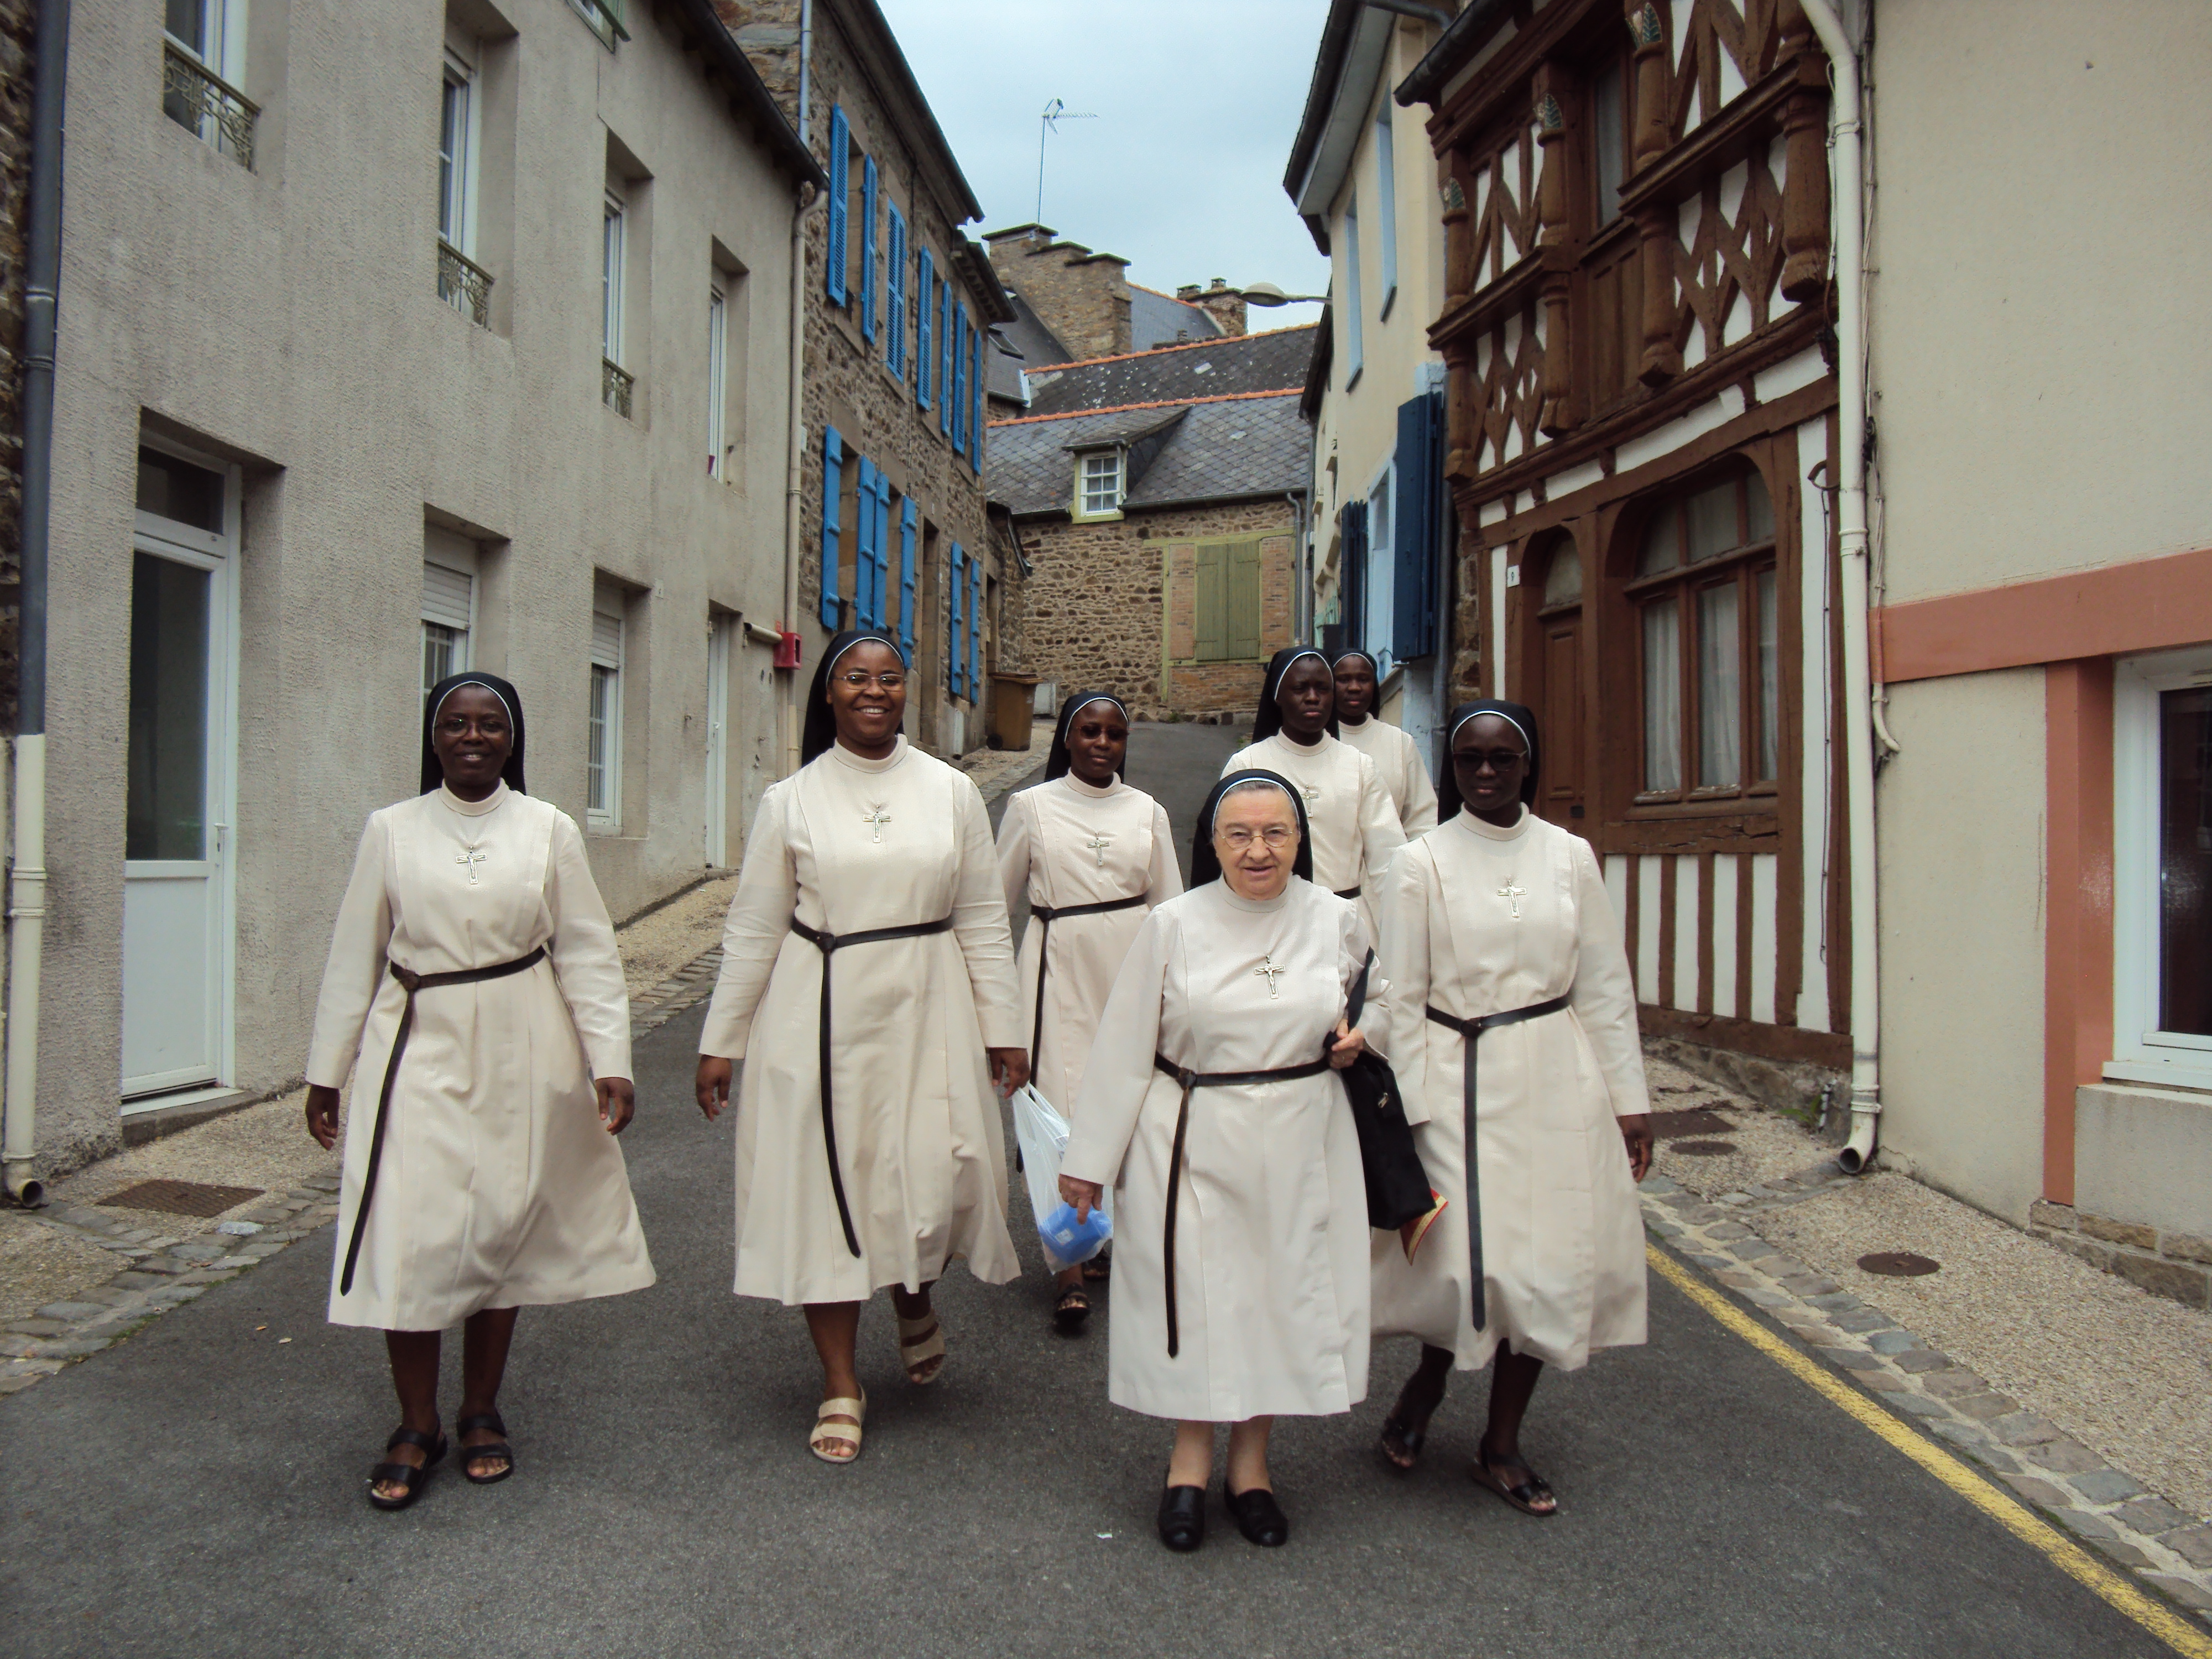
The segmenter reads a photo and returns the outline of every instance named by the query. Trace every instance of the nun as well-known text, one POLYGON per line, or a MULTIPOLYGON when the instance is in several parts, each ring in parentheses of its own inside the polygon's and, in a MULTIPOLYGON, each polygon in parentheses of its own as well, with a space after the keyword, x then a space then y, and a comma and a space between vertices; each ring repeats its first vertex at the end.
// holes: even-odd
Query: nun
POLYGON ((1396 810, 1371 760, 1334 736, 1334 680, 1328 660, 1319 651, 1292 647, 1276 653, 1267 670, 1251 744, 1231 757, 1221 775, 1253 769, 1270 770, 1295 786, 1311 828, 1310 852, 1314 880, 1339 896, 1359 902, 1370 933, 1376 921, 1371 905, 1392 854, 1407 839, 1396 810))
POLYGON ((1335 732, 1340 741, 1366 755, 1374 763, 1379 778, 1397 813, 1404 837, 1411 841, 1434 828, 1437 822, 1437 797, 1419 744, 1401 727, 1380 718, 1374 711, 1380 678, 1376 660, 1365 651, 1352 649, 1336 653, 1332 663, 1336 721, 1335 732))
POLYGON ((465 1332, 462 1398, 455 1431, 466 1479, 489 1485, 512 1474, 515 1458, 495 1403, 519 1310, 641 1290, 655 1281, 616 1138, 634 1114, 628 996, 615 935, 573 819, 524 792, 524 711, 514 686, 496 677, 470 672, 441 680, 426 698, 420 794, 370 815, 334 928, 306 1072, 307 1132, 326 1150, 337 1141, 340 1085, 353 1080, 327 1317, 335 1324, 383 1328, 403 1421, 369 1477, 368 1500, 379 1509, 405 1509, 448 1448, 436 1403, 441 1331, 459 1321, 465 1332))
POLYGON ((1632 982, 1618 921, 1589 843, 1532 813, 1540 757, 1534 715, 1517 702, 1463 703, 1450 716, 1442 824, 1395 859, 1383 902, 1383 952, 1395 981, 1389 1047, 1425 1168, 1448 1205, 1409 1262, 1394 1237, 1377 1236, 1373 1254, 1375 1334, 1419 1337, 1423 1357, 1382 1427, 1382 1451, 1396 1468, 1412 1468, 1451 1371, 1494 1364, 1486 1423, 1471 1470, 1475 1480, 1525 1515, 1552 1516, 1559 1499, 1522 1449, 1521 1425, 1543 1366, 1577 1370, 1598 1350, 1644 1343, 1647 1333, 1644 1235, 1636 1189, 1650 1166, 1652 1139, 1632 982))
POLYGON ((1007 1178, 996 1082, 1010 1091, 1029 1073, 1008 926, 984 805, 967 775, 914 747, 902 734, 908 667, 898 646, 884 633, 848 630, 832 639, 808 693, 799 771, 766 790, 749 838, 724 937, 722 963, 702 1032, 695 1093, 710 1121, 728 1103, 735 1062, 744 1060, 736 1127, 736 1294, 803 1307, 823 1370, 823 1395, 806 1443, 825 1462, 849 1464, 860 1452, 866 1399, 856 1370, 860 1308, 878 1287, 891 1287, 901 1366, 912 1384, 934 1382, 947 1351, 930 1290, 956 1257, 985 1284, 1006 1283, 1020 1272, 1006 1222, 1007 1178))
MULTIPOLYGON (((1121 963, 1148 911, 1183 890, 1166 811, 1152 797, 1121 781, 1130 732, 1127 707, 1108 692, 1083 691, 1068 697, 1060 709, 1042 783, 1014 793, 1003 816, 997 846, 1008 912, 1025 893, 1031 908, 1018 964, 1032 1085, 1063 1114, 1072 1111, 1103 1009, 1121 963)), ((1106 1277, 1103 1256, 1059 1274, 1053 1319, 1062 1334, 1079 1334, 1091 1310, 1084 1279, 1106 1277)))
MULTIPOLYGON (((1223 1497, 1243 1537, 1263 1547, 1285 1543, 1289 1523, 1273 1493, 1267 1449, 1275 1416, 1346 1413, 1366 1395, 1370 1333, 1367 1212, 1358 1142, 1338 1072, 1368 1045, 1345 1018, 1354 982, 1371 965, 1368 934, 1357 906, 1313 884, 1304 806, 1287 779, 1265 771, 1235 774, 1217 784, 1203 807, 1193 842, 1193 889, 1152 910, 1121 967, 1098 1028, 1061 1168, 1060 1194, 1084 1215, 1111 1188, 1119 1244, 1111 1292, 1109 1398, 1120 1407, 1177 1424, 1157 1524, 1170 1549, 1194 1550, 1203 1540, 1217 1425, 1231 1424, 1223 1497)), ((1369 977, 1364 1018, 1377 1030, 1389 1018, 1390 988, 1369 977)))

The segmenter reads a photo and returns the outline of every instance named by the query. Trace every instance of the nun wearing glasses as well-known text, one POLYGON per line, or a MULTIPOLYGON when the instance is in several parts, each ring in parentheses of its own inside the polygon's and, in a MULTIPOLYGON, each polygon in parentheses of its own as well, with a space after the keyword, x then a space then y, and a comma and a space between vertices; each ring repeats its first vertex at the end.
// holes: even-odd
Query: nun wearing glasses
POLYGON ((1383 951, 1395 979, 1390 1053, 1425 1171, 1448 1203, 1409 1262, 1394 1237, 1377 1236, 1373 1254, 1375 1334, 1417 1335, 1423 1355, 1382 1429, 1383 1455, 1400 1469, 1413 1468, 1452 1371, 1493 1368, 1486 1425, 1469 1474, 1521 1513, 1548 1517, 1559 1502, 1521 1444, 1522 1425, 1542 1369, 1578 1370, 1600 1349, 1642 1344, 1647 1336, 1644 1237, 1636 1187, 1650 1169, 1652 1139, 1633 987, 1620 925, 1589 843, 1532 813, 1541 756, 1534 714, 1520 703, 1484 700, 1460 705, 1449 720, 1441 825, 1403 850, 1393 865, 1383 903, 1383 951))
POLYGON ((1010 1091, 1028 1077, 1007 915, 985 807, 969 777, 909 744, 901 731, 907 700, 906 662, 896 643, 879 632, 846 631, 831 641, 808 693, 799 771, 769 787, 758 809, 725 930, 723 962, 702 1035, 696 1097, 709 1120, 728 1106, 735 1062, 744 1061, 736 1109, 736 1294, 803 1307, 823 1372, 822 1395, 806 1445, 823 1462, 847 1465, 860 1454, 867 1399, 855 1358, 859 1311, 877 1290, 889 1286, 897 1321, 899 1365, 910 1385, 933 1383, 948 1354, 931 1289, 956 1257, 982 1283, 1006 1283, 1020 1272, 1006 1221, 1007 1174, 996 1084, 1010 1091))
POLYGON ((1358 1024, 1347 1020, 1349 994, 1371 953, 1358 907, 1315 884, 1302 799, 1285 778, 1254 771, 1221 780, 1206 803, 1193 840, 1193 889, 1151 912, 1123 963, 1099 1025, 1060 1170, 1061 1196, 1085 1213, 1111 1188, 1118 1241, 1109 1342, 1109 1397, 1115 1405, 1177 1425, 1156 1524, 1164 1544, 1187 1552, 1203 1541, 1218 1426, 1230 1425, 1223 1499, 1243 1535, 1259 1546, 1283 1545, 1290 1525, 1275 1495, 1267 1454, 1274 1417, 1344 1413, 1366 1396, 1370 1332, 1369 1231, 1360 1152, 1346 1096, 1338 1075, 1389 1021, 1390 988, 1371 974, 1358 1024))
MULTIPOLYGON (((1072 1114, 1102 1012, 1124 957, 1150 910, 1183 890, 1166 811, 1152 797, 1121 781, 1129 738, 1128 712, 1117 697, 1100 691, 1079 691, 1066 700, 1060 712, 1042 782, 1012 795, 1002 819, 997 848, 1008 911, 1025 895, 1031 908, 1018 964, 1032 1083, 1062 1115, 1072 1114)), ((1064 1335, 1081 1331, 1091 1310, 1084 1281, 1107 1276, 1103 1258, 1060 1272, 1055 1289, 1054 1323, 1064 1335)))

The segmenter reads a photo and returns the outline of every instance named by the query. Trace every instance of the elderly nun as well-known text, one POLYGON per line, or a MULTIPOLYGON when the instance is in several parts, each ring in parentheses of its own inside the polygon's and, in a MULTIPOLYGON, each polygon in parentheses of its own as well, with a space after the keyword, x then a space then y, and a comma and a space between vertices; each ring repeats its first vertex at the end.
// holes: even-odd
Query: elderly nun
POLYGON ((1413 1468, 1451 1370, 1494 1366, 1486 1423, 1470 1473, 1523 1514, 1553 1515, 1557 1496, 1522 1452, 1521 1425, 1543 1366, 1579 1370, 1595 1351, 1645 1341, 1644 1238, 1635 1187, 1649 1169, 1652 1146, 1634 994, 1619 923, 1589 843, 1532 813, 1540 755, 1534 714, 1519 703, 1479 700, 1452 711, 1441 825, 1398 855, 1383 898, 1383 952, 1395 981, 1390 1050, 1424 1166, 1448 1205, 1408 1262, 1395 1237, 1378 1235, 1374 1248, 1375 1332, 1419 1336, 1423 1356, 1382 1428, 1383 1452, 1398 1468, 1413 1468))
MULTIPOLYGON (((1274 1416, 1345 1413, 1366 1395, 1370 1322, 1367 1217, 1359 1146, 1338 1073, 1367 1045, 1346 1018, 1349 996, 1371 957, 1358 907, 1313 884, 1304 806, 1293 785, 1265 771, 1232 775, 1215 786, 1195 828, 1192 890, 1152 911, 1124 962, 1098 1028, 1061 1169, 1061 1194, 1085 1213, 1110 1187, 1119 1243, 1111 1291, 1109 1397, 1115 1405, 1177 1423, 1157 1527, 1170 1549, 1193 1550, 1202 1541, 1217 1425, 1231 1425, 1223 1497, 1244 1537, 1265 1547, 1284 1543, 1289 1525, 1273 1493, 1267 1449, 1274 1416)), ((1370 977, 1363 1019, 1375 1030, 1389 1018, 1389 988, 1370 977)))
MULTIPOLYGON (((1073 1110, 1099 1018, 1122 962, 1148 911, 1183 890, 1166 811, 1152 797, 1121 779, 1130 736, 1127 707, 1109 692, 1078 691, 1061 706, 1042 781, 1011 796, 997 841, 1000 871, 1008 911, 1026 894, 1030 911, 1018 963, 1033 1085, 1063 1114, 1073 1110)), ((1103 1258, 1060 1273, 1054 1314, 1062 1334, 1079 1333, 1091 1311, 1084 1279, 1105 1277, 1103 1258)))
POLYGON ((633 1115, 628 997, 615 935, 573 819, 524 791, 524 713, 514 687, 493 675, 466 673, 439 682, 426 698, 420 794, 370 815, 334 928, 306 1074, 307 1130, 325 1148, 336 1144, 340 1085, 352 1078, 328 1316, 333 1323, 383 1328, 403 1421, 369 1478, 369 1500, 380 1509, 405 1508, 447 1448, 436 1401, 441 1330, 459 1321, 466 1333, 459 1435, 465 1475, 477 1485, 504 1480, 515 1462, 495 1402, 519 1309, 640 1290, 655 1280, 616 1139, 633 1115))
POLYGON ((803 1307, 823 1370, 823 1395, 806 1443, 823 1462, 848 1464, 860 1451, 867 1396, 857 1376, 856 1333, 860 1304, 888 1285, 897 1318, 900 1365, 912 1384, 935 1381, 947 1353, 930 1289, 955 1257, 983 1283, 1006 1283, 1020 1271, 1006 1223, 1006 1170, 994 1075, 1010 1091, 1028 1075, 1006 911, 983 802, 970 778, 910 744, 901 732, 907 701, 906 661, 895 641, 878 632, 847 631, 831 640, 808 695, 799 771, 766 790, 754 823, 725 929, 722 963, 701 1039, 696 1098, 710 1120, 727 1103, 735 1060, 744 1060, 736 1126, 736 1294, 803 1307))

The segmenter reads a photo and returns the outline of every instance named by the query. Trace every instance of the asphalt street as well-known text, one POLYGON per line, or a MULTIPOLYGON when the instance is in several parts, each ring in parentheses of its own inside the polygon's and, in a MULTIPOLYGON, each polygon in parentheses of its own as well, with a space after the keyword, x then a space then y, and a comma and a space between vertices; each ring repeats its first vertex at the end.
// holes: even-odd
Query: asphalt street
MULTIPOLYGON (((862 1372, 872 1399, 865 1453, 852 1468, 823 1465, 804 1446, 819 1381, 799 1313, 732 1297, 732 1118, 706 1125, 689 1098, 698 1009, 645 1037, 637 1051, 640 1115, 623 1143, 661 1282, 644 1293, 523 1315, 502 1404, 519 1455, 511 1480, 477 1489, 446 1465, 409 1512, 372 1511, 361 1479, 396 1417, 378 1335, 324 1323, 331 1236, 325 1232, 0 1407, 0 1654, 138 1656, 1200 1655, 1805 1656, 2152 1656, 2167 1650, 1655 1277, 1650 1344, 1543 1382, 1527 1442, 1564 1504, 1548 1522, 1517 1516, 1467 1479, 1483 1383, 1462 1378, 1411 1477, 1385 1469, 1374 1439, 1411 1347, 1378 1350, 1371 1400, 1346 1419, 1285 1421, 1277 1431, 1275 1476, 1294 1534, 1279 1552, 1243 1544, 1216 1503, 1204 1549, 1171 1556, 1152 1534, 1168 1431, 1105 1402, 1106 1311, 1076 1340, 1050 1332, 1047 1279, 1017 1187, 1015 1231, 1029 1272, 1011 1286, 981 1287, 955 1268, 939 1293, 951 1355, 938 1384, 903 1382, 884 1297, 862 1318, 862 1372)), ((1140 750, 1182 832, 1230 737, 1215 728, 1139 728, 1140 750)))

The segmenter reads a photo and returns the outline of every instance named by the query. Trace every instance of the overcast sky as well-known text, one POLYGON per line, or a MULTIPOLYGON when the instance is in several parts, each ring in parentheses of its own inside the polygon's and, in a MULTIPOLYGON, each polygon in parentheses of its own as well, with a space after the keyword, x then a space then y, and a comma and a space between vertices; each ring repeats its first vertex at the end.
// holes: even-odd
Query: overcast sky
MULTIPOLYGON (((878 0, 987 216, 973 234, 1036 219, 1040 113, 1054 97, 1097 119, 1062 120, 1047 143, 1042 220, 1066 239, 1129 258, 1128 279, 1161 291, 1220 276, 1235 287, 1267 280, 1290 293, 1322 293, 1329 271, 1281 186, 1328 2, 1325 0, 878 0)), ((1253 311, 1255 330, 1314 319, 1317 306, 1253 311)))

